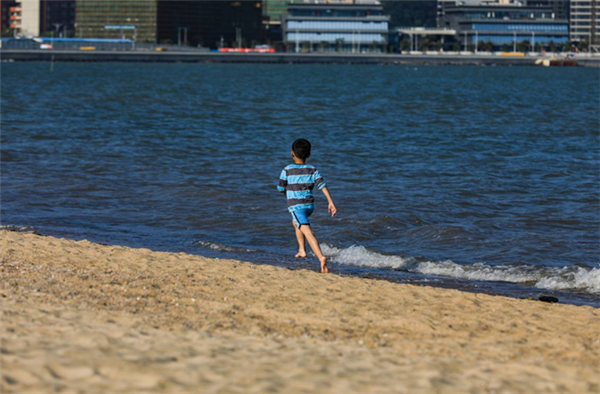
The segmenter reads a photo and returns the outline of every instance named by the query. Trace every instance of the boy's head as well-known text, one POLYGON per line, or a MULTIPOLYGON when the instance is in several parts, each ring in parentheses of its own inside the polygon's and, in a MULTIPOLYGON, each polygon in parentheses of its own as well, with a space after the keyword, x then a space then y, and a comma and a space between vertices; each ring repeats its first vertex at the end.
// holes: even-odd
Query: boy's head
POLYGON ((298 139, 293 143, 292 147, 292 151, 295 156, 299 159, 301 160, 305 160, 309 158, 311 153, 311 145, 309 141, 305 139, 298 139))

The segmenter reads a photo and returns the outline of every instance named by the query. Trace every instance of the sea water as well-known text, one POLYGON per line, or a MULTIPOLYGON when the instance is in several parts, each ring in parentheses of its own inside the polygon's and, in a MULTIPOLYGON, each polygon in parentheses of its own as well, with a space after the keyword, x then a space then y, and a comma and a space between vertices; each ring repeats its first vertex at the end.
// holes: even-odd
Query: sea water
POLYGON ((552 294, 566 302, 600 306, 600 138, 599 125, 600 79, 597 69, 522 67, 443 67, 303 65, 56 63, 52 72, 48 63, 3 63, 1 69, 1 217, 4 228, 31 229, 43 234, 166 251, 178 251, 297 268, 319 269, 315 258, 296 262, 294 229, 283 198, 275 189, 281 169, 289 163, 292 140, 303 136, 314 144, 310 162, 322 172, 339 210, 335 218, 328 217, 326 199, 316 192, 316 210, 311 222, 335 273, 522 297, 552 294))

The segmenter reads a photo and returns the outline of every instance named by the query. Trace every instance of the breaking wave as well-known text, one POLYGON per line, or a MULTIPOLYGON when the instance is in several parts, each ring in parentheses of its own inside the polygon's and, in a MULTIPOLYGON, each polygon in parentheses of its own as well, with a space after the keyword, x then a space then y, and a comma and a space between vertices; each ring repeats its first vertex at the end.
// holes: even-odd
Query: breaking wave
POLYGON ((480 263, 469 265, 458 264, 450 260, 442 261, 418 261, 414 258, 380 254, 369 250, 362 246, 353 246, 342 249, 326 245, 322 245, 323 252, 335 263, 352 266, 400 270, 408 272, 461 279, 481 281, 498 281, 532 285, 539 289, 560 290, 577 290, 600 295, 600 267, 596 268, 573 266, 559 268, 555 267, 545 267, 522 264, 518 265, 491 265, 480 263))
POLYGON ((5 225, 0 225, 0 230, 27 233, 38 234, 37 230, 33 227, 27 226, 5 225))
POLYGON ((214 242, 204 241, 199 241, 198 244, 202 247, 218 251, 236 253, 252 253, 259 252, 256 250, 230 246, 214 242))

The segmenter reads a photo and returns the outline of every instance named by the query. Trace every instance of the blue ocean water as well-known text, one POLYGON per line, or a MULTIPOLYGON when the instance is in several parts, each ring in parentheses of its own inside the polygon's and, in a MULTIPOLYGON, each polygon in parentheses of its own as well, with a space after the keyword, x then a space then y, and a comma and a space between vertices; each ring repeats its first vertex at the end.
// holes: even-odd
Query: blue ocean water
POLYGON ((2 63, 1 68, 1 224, 10 228, 33 229, 43 234, 168 251, 179 251, 298 268, 318 269, 317 260, 294 261, 295 239, 285 201, 275 188, 280 171, 289 162, 292 140, 303 136, 313 143, 313 155, 309 161, 323 173, 340 213, 333 219, 328 217, 325 197, 317 195, 317 209, 311 220, 335 273, 525 297, 553 294, 565 302, 600 306, 600 79, 597 69, 513 67, 411 67, 405 66, 56 63, 52 72, 48 63, 2 63))

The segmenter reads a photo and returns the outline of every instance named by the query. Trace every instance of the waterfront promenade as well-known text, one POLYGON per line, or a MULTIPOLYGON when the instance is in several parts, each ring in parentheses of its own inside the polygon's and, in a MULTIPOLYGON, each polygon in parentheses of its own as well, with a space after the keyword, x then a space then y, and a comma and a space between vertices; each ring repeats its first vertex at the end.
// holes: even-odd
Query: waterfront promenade
MULTIPOLYGON (((334 64, 385 64, 408 65, 493 65, 528 66, 535 65, 536 60, 550 58, 549 54, 533 56, 501 56, 497 54, 450 54, 446 53, 428 54, 372 54, 304 53, 230 53, 208 52, 174 52, 124 51, 84 51, 76 50, 72 51, 32 50, 6 50, 0 50, 0 58, 4 61, 52 61, 75 62, 161 62, 220 63, 253 63, 334 64)), ((600 56, 580 55, 575 56, 579 66, 592 67, 600 67, 600 56)), ((561 58, 565 55, 557 54, 555 58, 561 58)))

